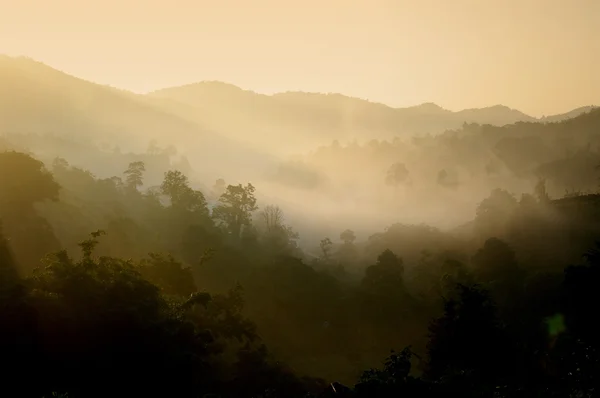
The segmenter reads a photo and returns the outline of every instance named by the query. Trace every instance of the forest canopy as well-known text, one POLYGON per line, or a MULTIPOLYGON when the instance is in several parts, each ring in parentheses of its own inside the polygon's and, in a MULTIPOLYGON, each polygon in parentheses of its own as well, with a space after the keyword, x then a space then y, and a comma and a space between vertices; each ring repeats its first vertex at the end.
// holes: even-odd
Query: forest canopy
POLYGON ((329 397, 596 397, 600 372, 600 331, 595 317, 600 279, 600 109, 586 107, 538 119, 504 106, 450 111, 430 103, 408 108, 396 108, 342 95, 291 92, 267 96, 214 81, 139 94, 90 83, 28 59, 0 57, 0 351, 3 356, 2 395, 20 397, 200 397, 204 398, 329 397))
POLYGON ((549 198, 541 182, 531 194, 518 199, 508 191, 495 189, 478 206, 471 230, 449 232, 425 225, 393 224, 363 241, 350 227, 320 241, 320 254, 313 256, 297 244, 298 236, 278 205, 258 203, 252 183, 231 185, 218 180, 212 192, 194 189, 185 173, 175 169, 165 170, 161 186, 145 188, 145 162, 132 161, 119 176, 102 179, 59 158, 47 166, 27 153, 11 151, 0 153, 0 216, 4 222, 0 242, 2 349, 11 366, 4 387, 23 396, 39 397, 59 393, 75 397, 104 396, 111 393, 192 396, 250 397, 261 396, 384 396, 471 392, 478 394, 540 394, 547 396, 593 391, 600 364, 596 346, 598 332, 585 309, 597 301, 599 224, 598 194, 549 198))

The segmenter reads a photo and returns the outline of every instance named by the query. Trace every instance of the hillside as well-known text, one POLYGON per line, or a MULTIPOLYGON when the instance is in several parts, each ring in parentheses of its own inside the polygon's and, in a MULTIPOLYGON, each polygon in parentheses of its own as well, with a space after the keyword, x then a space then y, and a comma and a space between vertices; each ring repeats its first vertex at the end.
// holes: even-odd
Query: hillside
POLYGON ((275 184, 312 195, 327 192, 319 202, 319 207, 324 208, 322 217, 327 216, 330 224, 336 225, 332 215, 337 214, 362 225, 383 223, 382 219, 392 214, 400 221, 411 223, 424 222, 443 228, 453 228, 472 218, 478 204, 496 188, 507 190, 520 199, 521 195, 534 193, 536 185, 543 178, 550 198, 559 198, 566 194, 584 194, 597 191, 600 159, 600 109, 560 122, 553 123, 523 122, 502 126, 467 124, 456 130, 451 130, 439 135, 410 140, 376 141, 360 144, 332 144, 322 147, 291 162, 283 163, 271 177, 275 184))
POLYGON ((74 159, 85 159, 91 157, 86 153, 63 153, 54 149, 36 136, 51 135, 88 145, 95 145, 110 151, 145 151, 153 139, 163 148, 173 144, 181 155, 187 155, 192 168, 207 178, 254 178, 261 175, 290 154, 308 152, 334 141, 367 143, 375 139, 391 141, 395 138, 460 129, 466 123, 501 126, 509 124, 506 131, 513 131, 511 123, 527 122, 526 132, 535 131, 551 120, 566 120, 589 111, 591 107, 579 108, 568 113, 538 120, 514 109, 499 105, 491 107, 453 112, 431 103, 405 108, 393 108, 386 105, 337 94, 324 94, 293 92, 263 95, 221 82, 205 82, 160 90, 146 95, 140 95, 79 79, 28 58, 16 58, 1 56, 0 61, 0 134, 30 134, 33 138, 19 142, 41 157, 65 156, 74 159))
POLYGON ((573 118, 585 113, 587 113, 593 110, 599 108, 596 106, 584 106, 563 114, 548 116, 543 117, 539 119, 542 122, 558 122, 573 118))
MULTIPOLYGON (((503 105, 452 112, 432 103, 406 108, 393 108, 383 104, 337 94, 328 94, 289 92, 270 95, 263 95, 221 82, 203 82, 182 86, 163 89, 148 94, 149 98, 174 101, 179 106, 170 108, 183 117, 193 120, 201 120, 212 127, 218 127, 235 138, 255 140, 257 136, 248 133, 257 133, 260 140, 268 144, 275 140, 280 146, 283 136, 291 148, 307 150, 334 140, 349 141, 356 139, 363 142, 373 139, 389 139, 430 133, 435 134, 460 127, 464 123, 489 124, 499 126, 521 122, 536 122, 540 120, 503 105), (185 104, 189 107, 185 110, 180 104, 185 104)), ((543 121, 557 121, 576 116, 589 108, 580 108, 566 114, 549 117, 543 121)))
POLYGON ((123 139, 128 136, 143 137, 148 141, 152 139, 164 139, 166 130, 177 137, 186 138, 203 133, 198 126, 147 104, 124 92, 76 78, 29 59, 2 57, 0 61, 0 127, 1 131, 35 133, 57 133, 90 137, 102 136, 106 141, 116 137, 123 139))
POLYGON ((537 119, 503 105, 452 112, 432 103, 405 108, 393 108, 386 105, 339 94, 323 94, 296 92, 263 95, 221 82, 204 82, 159 90, 146 95, 139 95, 79 79, 28 58, 14 58, 0 55, 0 132, 68 135, 77 139, 119 146, 123 149, 143 150, 152 139, 166 145, 174 144, 180 148, 191 149, 194 145, 190 142, 197 142, 209 156, 227 151, 257 152, 263 160, 266 152, 282 155, 308 151, 336 140, 365 142, 374 139, 387 139, 430 133, 434 134, 461 127, 464 123, 489 124, 499 126, 525 121, 532 122, 541 121, 548 122, 568 119, 590 110, 591 107, 580 108, 564 114, 537 119))
MULTIPOLYGON (((72 76, 30 59, 0 56, 0 134, 19 134, 52 135, 89 144, 114 147, 127 151, 145 151, 151 141, 155 140, 162 146, 175 145, 181 153, 195 155, 189 161, 198 169, 197 159, 209 160, 204 165, 208 164, 216 170, 228 167, 232 170, 244 169, 243 162, 247 159, 252 165, 268 160, 267 156, 231 140, 204 126, 197 120, 192 121, 179 116, 160 101, 155 103, 144 96, 89 82, 72 76), (239 164, 225 164, 224 154, 236 160, 239 164)), ((38 154, 44 148, 29 148, 38 154)), ((204 166, 202 171, 211 171, 204 166)))

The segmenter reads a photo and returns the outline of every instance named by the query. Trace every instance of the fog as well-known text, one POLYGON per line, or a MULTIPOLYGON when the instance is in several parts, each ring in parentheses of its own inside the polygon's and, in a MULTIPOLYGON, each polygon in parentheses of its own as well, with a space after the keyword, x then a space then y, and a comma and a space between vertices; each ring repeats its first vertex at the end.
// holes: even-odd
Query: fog
MULTIPOLYGON (((557 140, 566 139, 559 125, 546 125, 546 119, 556 123, 588 111, 593 108, 582 108, 565 115, 549 116, 533 128, 514 122, 535 123, 535 118, 503 106, 452 113, 430 103, 408 108, 396 108, 338 94, 332 95, 295 92, 273 95, 262 95, 221 82, 204 82, 140 95, 88 82, 55 70, 32 59, 4 57, 1 61, 2 102, 1 129, 8 141, 50 164, 55 157, 61 157, 101 178, 120 175, 130 161, 154 154, 165 153, 148 163, 147 186, 159 185, 165 169, 179 169, 189 177, 195 188, 204 191, 220 178, 233 184, 251 182, 256 186, 259 205, 278 204, 299 232, 303 248, 312 250, 320 239, 351 228, 361 237, 366 237, 394 223, 423 223, 448 230, 473 220, 477 204, 495 188, 505 189, 515 194, 531 193, 541 175, 538 170, 564 158, 567 153, 579 150, 575 142, 566 146, 557 140), (510 153, 515 143, 509 139, 521 131, 544 144, 544 151, 520 146, 522 153, 510 153), (391 175, 393 166, 401 164, 403 175, 391 175)), ((569 185, 549 177, 549 193, 560 196, 565 190, 586 191, 594 186, 592 181, 575 181, 569 185)))
POLYGON ((265 95, 221 81, 200 81, 141 94, 85 80, 28 57, 0 56, 0 325, 0 348, 11 365, 7 386, 25 396, 101 397, 119 391, 118 396, 310 397, 475 396, 594 396, 600 372, 598 329, 586 308, 600 305, 596 291, 600 278, 600 222, 598 185, 600 157, 600 110, 592 104, 537 118, 507 105, 451 110, 430 102, 400 108, 346 94, 290 91, 265 95))

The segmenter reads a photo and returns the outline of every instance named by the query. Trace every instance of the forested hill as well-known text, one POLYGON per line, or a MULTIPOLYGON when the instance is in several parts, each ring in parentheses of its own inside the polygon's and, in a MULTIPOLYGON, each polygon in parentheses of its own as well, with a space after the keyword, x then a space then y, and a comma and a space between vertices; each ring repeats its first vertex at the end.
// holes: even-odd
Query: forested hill
MULTIPOLYGON (((298 140, 294 135, 302 131, 306 140, 316 141, 317 137, 326 142, 334 139, 348 141, 355 139, 362 141, 373 139, 390 139, 430 133, 435 134, 460 127, 464 123, 488 124, 501 126, 518 122, 557 121, 576 116, 592 108, 581 108, 563 115, 550 116, 545 119, 538 119, 506 106, 499 105, 478 109, 469 109, 453 112, 431 103, 405 108, 394 108, 382 104, 338 94, 323 94, 299 92, 289 92, 272 95, 263 95, 221 82, 204 82, 178 87, 164 89, 148 94, 153 97, 177 101, 192 107, 197 116, 217 124, 227 124, 233 114, 240 125, 254 126, 261 131, 276 127, 286 132, 286 139, 298 140)), ((185 114, 184 108, 179 109, 185 114)))
MULTIPOLYGON (((70 134, 128 149, 140 150, 152 138, 166 145, 173 144, 181 148, 188 146, 190 141, 199 141, 197 149, 207 148, 206 154, 222 153, 224 147, 232 151, 252 151, 285 153, 308 150, 336 139, 366 141, 372 139, 390 139, 428 133, 435 134, 460 127, 464 123, 492 124, 500 126, 521 121, 537 121, 537 119, 503 105, 452 112, 430 103, 406 108, 394 108, 381 104, 337 94, 323 94, 291 92, 267 96, 244 90, 232 85, 218 82, 206 82, 159 90, 147 95, 139 95, 79 79, 28 58, 0 57, 0 132, 70 134)), ((544 120, 559 120, 576 116, 590 109, 581 108, 563 115, 551 116, 544 120)))
POLYGON ((477 207, 472 229, 459 236, 425 225, 394 224, 362 240, 349 228, 322 238, 316 258, 305 256, 297 244, 298 235, 277 204, 257 203, 253 184, 228 185, 219 180, 210 192, 192 188, 186 175, 175 169, 167 170, 159 187, 145 188, 145 162, 134 161, 118 176, 100 179, 58 157, 48 166, 24 153, 0 152, 0 348, 8 364, 2 386, 9 396, 40 398, 58 392, 70 398, 152 396, 243 398, 269 397, 314 398, 340 397, 375 398, 439 396, 506 397, 539 396, 543 397, 594 396, 600 375, 599 328, 591 311, 600 304, 596 288, 600 282, 600 217, 596 195, 552 201, 541 182, 533 194, 516 197, 506 190, 494 189, 477 207))
POLYGON ((220 173, 227 173, 227 169, 238 172, 250 166, 260 167, 272 157, 260 148, 252 148, 224 136, 214 129, 209 129, 198 120, 192 121, 181 117, 144 96, 79 79, 31 59, 0 56, 0 135, 9 134, 57 137, 85 145, 91 144, 120 151, 144 152, 153 141, 162 147, 173 146, 181 153, 195 155, 190 158, 192 163, 200 157, 203 164, 202 171, 206 172, 218 167, 220 173), (224 157, 236 159, 237 164, 222 161, 224 157))

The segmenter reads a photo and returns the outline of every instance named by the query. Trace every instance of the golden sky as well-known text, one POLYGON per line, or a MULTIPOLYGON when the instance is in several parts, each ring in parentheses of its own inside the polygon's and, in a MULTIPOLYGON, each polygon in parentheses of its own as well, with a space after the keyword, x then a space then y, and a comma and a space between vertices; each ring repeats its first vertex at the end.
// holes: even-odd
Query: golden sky
POLYGON ((600 0, 185 0, 0 0, 0 53, 29 56, 78 77, 139 92, 204 80, 221 80, 263 93, 293 90, 342 93, 398 106, 408 106, 431 101, 451 110, 503 104, 536 116, 564 112, 579 106, 600 103, 600 0))

